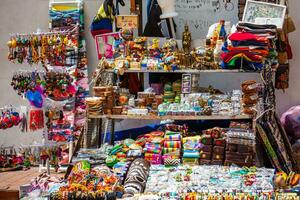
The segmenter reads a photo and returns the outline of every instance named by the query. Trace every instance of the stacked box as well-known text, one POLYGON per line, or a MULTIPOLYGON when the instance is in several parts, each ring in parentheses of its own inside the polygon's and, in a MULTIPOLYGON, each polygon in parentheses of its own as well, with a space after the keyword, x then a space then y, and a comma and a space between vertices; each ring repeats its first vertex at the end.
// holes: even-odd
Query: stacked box
POLYGON ((209 164, 222 165, 224 161, 225 155, 226 140, 225 137, 224 130, 221 128, 215 127, 217 128, 214 128, 203 131, 203 135, 201 137, 201 143, 203 144, 201 149, 200 164, 209 164))
POLYGON ((229 165, 234 164, 241 166, 253 166, 254 164, 254 154, 255 140, 255 136, 253 132, 242 130, 234 129, 236 130, 229 130, 227 133, 227 141, 225 157, 225 165, 229 165))
MULTIPOLYGON (((104 114, 111 114, 113 113, 113 109, 115 106, 115 102, 116 94, 113 87, 111 86, 103 86, 99 87, 94 87, 94 96, 98 97, 102 97, 103 101, 103 110, 104 114)), ((115 111, 117 111, 121 109, 119 109, 115 109, 115 111)))

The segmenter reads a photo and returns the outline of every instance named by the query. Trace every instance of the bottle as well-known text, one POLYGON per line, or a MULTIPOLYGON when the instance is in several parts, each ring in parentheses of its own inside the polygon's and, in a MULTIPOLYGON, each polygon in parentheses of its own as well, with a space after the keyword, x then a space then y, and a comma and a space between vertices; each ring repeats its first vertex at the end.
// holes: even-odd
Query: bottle
POLYGON ((221 54, 223 42, 222 40, 217 40, 216 46, 213 53, 214 57, 214 60, 215 64, 220 65, 221 63, 221 54))

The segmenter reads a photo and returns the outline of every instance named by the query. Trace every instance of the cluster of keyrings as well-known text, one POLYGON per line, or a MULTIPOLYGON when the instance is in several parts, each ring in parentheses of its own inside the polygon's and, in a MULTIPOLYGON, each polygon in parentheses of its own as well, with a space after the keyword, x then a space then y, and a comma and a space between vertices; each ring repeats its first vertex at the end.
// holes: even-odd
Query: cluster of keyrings
POLYGON ((0 117, 0 129, 6 129, 10 128, 14 126, 18 126, 22 120, 18 112, 17 112, 12 109, 4 109, 6 110, 2 110, 0 117))
POLYGON ((25 62, 31 65, 34 64, 50 64, 54 66, 65 66, 67 61, 66 60, 68 53, 70 49, 72 50, 78 47, 77 37, 73 34, 71 35, 57 34, 47 35, 40 34, 36 35, 25 35, 27 36, 19 35, 10 38, 7 44, 9 48, 8 59, 14 62, 16 61, 21 64, 25 62))

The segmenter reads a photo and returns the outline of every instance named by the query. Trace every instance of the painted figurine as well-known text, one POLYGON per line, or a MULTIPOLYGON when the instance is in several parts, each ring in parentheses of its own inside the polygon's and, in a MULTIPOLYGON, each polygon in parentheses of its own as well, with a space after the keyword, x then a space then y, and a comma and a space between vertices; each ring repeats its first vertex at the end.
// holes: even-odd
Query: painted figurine
POLYGON ((190 30, 189 32, 189 28, 187 24, 185 24, 185 29, 182 35, 182 44, 183 50, 185 54, 189 54, 191 46, 191 39, 192 41, 190 30))

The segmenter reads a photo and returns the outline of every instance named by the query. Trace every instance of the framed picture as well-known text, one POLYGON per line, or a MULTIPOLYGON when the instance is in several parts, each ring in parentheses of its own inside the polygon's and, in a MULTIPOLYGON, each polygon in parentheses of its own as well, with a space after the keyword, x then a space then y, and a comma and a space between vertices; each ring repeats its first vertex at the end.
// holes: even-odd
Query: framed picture
POLYGON ((286 6, 277 4, 268 3, 250 0, 247 0, 243 15, 243 19, 242 20, 243 22, 259 24, 264 25, 269 24, 276 25, 278 29, 283 27, 283 26, 286 10, 286 6))
POLYGON ((191 74, 182 74, 182 92, 183 94, 187 94, 191 93, 191 76, 192 78, 191 74))
POLYGON ((114 32, 116 33, 110 33, 98 35, 95 36, 96 48, 99 61, 102 57, 109 58, 113 58, 114 54, 114 47, 115 49, 116 40, 119 40, 120 38, 120 33, 118 32, 114 32))

